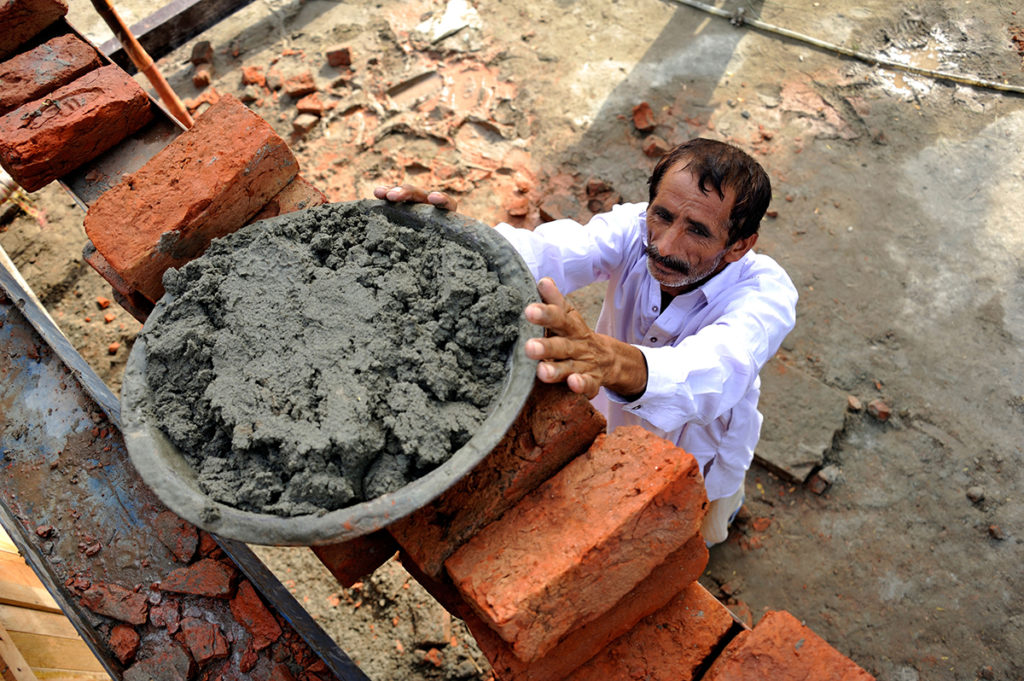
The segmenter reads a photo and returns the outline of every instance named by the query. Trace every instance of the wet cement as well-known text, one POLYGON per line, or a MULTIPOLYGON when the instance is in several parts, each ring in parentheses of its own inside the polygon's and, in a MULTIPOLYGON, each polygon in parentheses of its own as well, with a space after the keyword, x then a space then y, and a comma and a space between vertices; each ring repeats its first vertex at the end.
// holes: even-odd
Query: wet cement
POLYGON ((486 417, 488 405, 500 390, 524 301, 516 290, 500 283, 481 255, 433 231, 395 225, 379 214, 343 215, 340 206, 326 206, 261 222, 214 242, 203 257, 165 275, 164 285, 173 298, 153 327, 144 329, 148 361, 147 376, 159 425, 179 448, 198 475, 200 487, 214 499, 241 509, 287 516, 330 511, 393 491, 444 462, 469 439, 486 417))

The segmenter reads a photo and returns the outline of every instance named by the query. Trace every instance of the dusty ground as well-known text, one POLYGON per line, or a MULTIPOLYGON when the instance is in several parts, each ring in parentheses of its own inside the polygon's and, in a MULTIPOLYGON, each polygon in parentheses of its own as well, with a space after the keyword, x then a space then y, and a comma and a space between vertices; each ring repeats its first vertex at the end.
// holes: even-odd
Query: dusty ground
MULTIPOLYGON (((306 176, 337 200, 366 197, 378 181, 412 180, 458 191, 465 213, 487 220, 538 221, 540 213, 589 215, 584 186, 590 177, 602 178, 625 200, 642 200, 651 161, 630 118, 633 105, 649 101, 658 127, 652 133, 670 144, 698 134, 733 140, 755 153, 774 179, 777 217, 766 221, 758 248, 782 261, 801 291, 797 325, 779 359, 864 402, 882 397, 894 410, 884 424, 862 413, 849 413, 825 458, 842 472, 836 483, 820 496, 755 467, 748 482, 747 514, 728 543, 713 550, 704 584, 756 620, 768 609, 787 609, 860 664, 885 681, 1024 679, 1024 504, 1024 450, 1024 232, 1019 199, 1024 192, 1024 98, 876 68, 665 2, 590 0, 518 3, 477 0, 468 27, 436 43, 416 26, 445 10, 441 0, 290 3, 260 0, 205 35, 215 46, 215 90, 242 94, 241 67, 277 68, 283 79, 308 67, 325 103, 336 102, 306 134, 293 134, 296 100, 255 86, 252 106, 292 140, 306 176), (326 66, 322 50, 335 44, 352 47, 352 71, 326 66)), ((486 679, 486 664, 456 621, 449 636, 443 612, 396 566, 390 564, 352 591, 340 589, 305 550, 267 549, 260 553, 373 679, 486 679)), ((872 54, 994 81, 1024 84, 1020 37, 1024 16, 1013 3, 935 1, 904 8, 884 2, 756 2, 747 15, 872 54)), ((94 299, 109 290, 81 260, 81 212, 54 186, 33 196, 34 217, 22 215, 0 229, 0 239, 74 343, 115 390, 137 324, 120 309, 108 324, 94 299)), ((160 62, 182 97, 196 98, 184 49, 160 62)), ((86 30, 90 4, 72 0, 74 22, 86 30)), ((601 291, 586 291, 580 301, 593 310, 601 291)), ((784 406, 786 395, 764 396, 784 406)))

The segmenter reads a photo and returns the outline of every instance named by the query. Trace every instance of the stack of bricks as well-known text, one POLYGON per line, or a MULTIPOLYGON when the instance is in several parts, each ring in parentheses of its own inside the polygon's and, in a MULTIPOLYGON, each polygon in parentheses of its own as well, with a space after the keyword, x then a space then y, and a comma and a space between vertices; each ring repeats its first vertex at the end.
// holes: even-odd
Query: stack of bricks
POLYGON ((622 428, 604 435, 604 421, 584 398, 559 385, 537 384, 520 415, 505 438, 479 466, 432 503, 375 534, 338 545, 313 549, 342 585, 352 585, 397 551, 404 565, 448 610, 465 620, 500 681, 587 681, 597 678, 661 681, 742 681, 748 679, 821 679, 831 681, 869 681, 872 677, 786 613, 769 613, 750 631, 696 581, 707 564, 708 552, 699 530, 707 505, 702 476, 693 456, 640 428, 622 428))

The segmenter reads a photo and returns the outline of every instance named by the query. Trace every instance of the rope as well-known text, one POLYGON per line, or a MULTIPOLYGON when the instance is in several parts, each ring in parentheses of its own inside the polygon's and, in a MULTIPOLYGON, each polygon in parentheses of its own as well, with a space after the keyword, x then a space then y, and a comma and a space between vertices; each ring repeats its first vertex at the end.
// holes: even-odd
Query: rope
POLYGON ((731 12, 709 5, 698 0, 671 0, 674 2, 700 10, 722 18, 729 19, 735 26, 746 25, 819 48, 853 58, 871 65, 903 71, 938 80, 950 81, 971 86, 1024 95, 1024 86, 1012 85, 974 77, 918 67, 893 61, 884 57, 868 54, 828 42, 756 19, 746 17, 743 11, 731 12))

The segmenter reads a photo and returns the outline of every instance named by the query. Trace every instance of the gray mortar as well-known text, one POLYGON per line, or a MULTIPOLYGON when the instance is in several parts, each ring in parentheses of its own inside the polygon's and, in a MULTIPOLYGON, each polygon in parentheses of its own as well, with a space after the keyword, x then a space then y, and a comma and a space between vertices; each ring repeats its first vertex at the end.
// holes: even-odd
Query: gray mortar
POLYGON ((331 511, 395 490, 440 464, 466 442, 487 416, 488 406, 501 388, 524 302, 519 291, 502 284, 480 254, 434 232, 394 224, 381 214, 352 213, 341 206, 322 207, 256 223, 213 243, 203 257, 165 275, 164 283, 171 302, 154 328, 143 331, 148 357, 147 376, 159 425, 196 471, 200 486, 211 498, 243 510, 288 516, 331 511))

